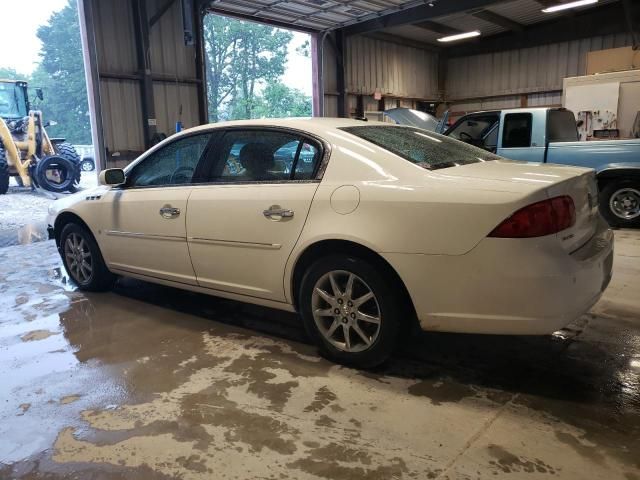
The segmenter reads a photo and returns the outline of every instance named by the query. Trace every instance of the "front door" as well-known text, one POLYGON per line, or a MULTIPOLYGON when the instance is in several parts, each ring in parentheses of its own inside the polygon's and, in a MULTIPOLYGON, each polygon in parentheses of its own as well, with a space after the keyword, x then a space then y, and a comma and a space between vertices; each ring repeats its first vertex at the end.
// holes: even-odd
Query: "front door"
POLYGON ((199 285, 208 288, 278 301, 285 301, 283 280, 286 262, 303 228, 318 182, 314 179, 322 153, 321 144, 300 134, 274 129, 229 129, 220 143, 217 158, 213 161, 208 184, 194 187, 189 200, 187 220, 187 233, 191 257, 199 285))
POLYGON ((127 174, 127 181, 124 187, 110 190, 105 196, 109 208, 105 211, 104 228, 101 234, 106 263, 112 269, 190 284, 196 284, 195 275, 191 264, 186 237, 185 219, 187 214, 187 204, 193 185, 195 171, 212 135, 208 132, 177 139, 152 153, 136 165, 127 174))

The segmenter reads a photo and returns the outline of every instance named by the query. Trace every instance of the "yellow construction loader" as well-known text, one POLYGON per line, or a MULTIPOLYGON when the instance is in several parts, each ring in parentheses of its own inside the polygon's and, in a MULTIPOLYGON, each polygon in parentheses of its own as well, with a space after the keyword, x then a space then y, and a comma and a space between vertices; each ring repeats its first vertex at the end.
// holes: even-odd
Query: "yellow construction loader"
MULTIPOLYGON (((54 192, 74 192, 78 190, 81 175, 80 158, 72 145, 59 138, 49 138, 45 129, 50 124, 44 124, 42 112, 30 109, 27 81, 0 80, 0 194, 5 194, 8 189, 10 176, 16 177, 17 183, 26 187, 40 188, 54 192)), ((36 89, 37 98, 42 99, 42 89, 36 89)))

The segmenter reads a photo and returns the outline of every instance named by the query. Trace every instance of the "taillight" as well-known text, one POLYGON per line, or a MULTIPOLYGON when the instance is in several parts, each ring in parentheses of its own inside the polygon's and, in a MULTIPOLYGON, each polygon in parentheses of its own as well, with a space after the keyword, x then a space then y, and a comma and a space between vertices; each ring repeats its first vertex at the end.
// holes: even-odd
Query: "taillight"
POLYGON ((575 224, 575 206, 571 196, 559 196, 550 199, 531 204, 517 211, 499 225, 490 233, 488 237, 507 238, 529 238, 550 235, 571 227, 575 224))

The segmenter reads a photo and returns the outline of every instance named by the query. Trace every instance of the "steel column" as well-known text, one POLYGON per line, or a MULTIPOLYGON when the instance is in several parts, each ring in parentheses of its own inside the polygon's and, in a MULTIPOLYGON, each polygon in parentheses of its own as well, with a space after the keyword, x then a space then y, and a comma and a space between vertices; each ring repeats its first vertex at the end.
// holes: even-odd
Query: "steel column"
POLYGON ((153 90, 153 81, 151 69, 149 27, 146 0, 133 0, 132 5, 138 62, 141 78, 140 82, 143 118, 143 127, 145 148, 151 148, 157 132, 157 121, 155 113, 155 106, 153 90))
POLYGON ((100 81, 94 22, 94 16, 92 0, 79 0, 77 4, 83 54, 85 75, 89 107, 92 142, 94 149, 94 156, 95 168, 98 172, 108 167, 108 154, 105 147, 100 92, 100 81))
POLYGON ((344 34, 342 30, 336 30, 335 43, 337 67, 336 69, 337 79, 337 86, 338 94, 337 103, 338 117, 348 117, 347 107, 346 103, 347 99, 346 86, 346 80, 344 56, 344 34))

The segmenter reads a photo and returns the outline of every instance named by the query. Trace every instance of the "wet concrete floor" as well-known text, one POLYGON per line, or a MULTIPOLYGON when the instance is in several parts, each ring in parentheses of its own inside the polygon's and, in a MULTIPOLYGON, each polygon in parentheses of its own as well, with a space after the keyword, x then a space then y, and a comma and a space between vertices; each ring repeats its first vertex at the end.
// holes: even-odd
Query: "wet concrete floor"
POLYGON ((617 231, 614 278, 604 298, 586 315, 567 328, 549 337, 503 337, 417 333, 385 367, 372 372, 348 369, 323 360, 307 342, 295 315, 129 280, 121 280, 113 294, 83 294, 69 284, 51 241, 0 249, 0 478, 39 479, 75 478, 88 479, 360 479, 460 479, 485 478, 640 479, 640 232, 617 231))

